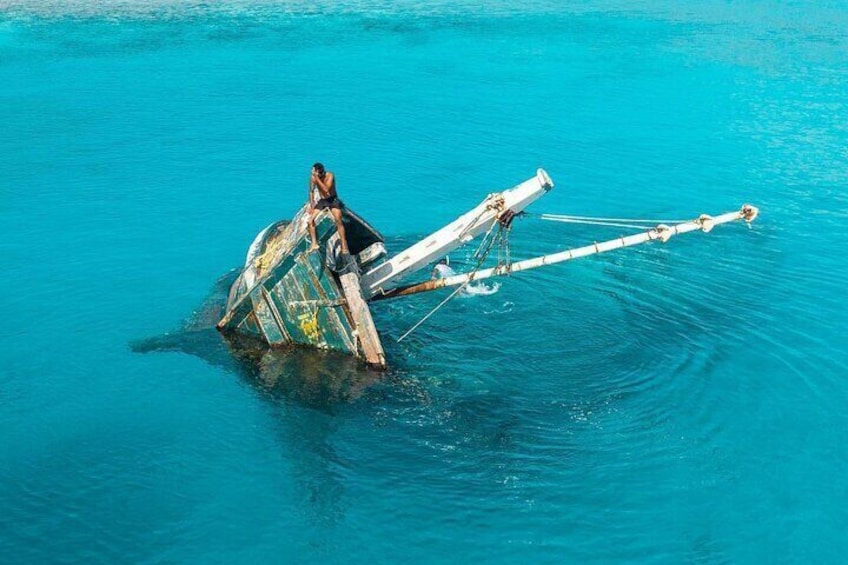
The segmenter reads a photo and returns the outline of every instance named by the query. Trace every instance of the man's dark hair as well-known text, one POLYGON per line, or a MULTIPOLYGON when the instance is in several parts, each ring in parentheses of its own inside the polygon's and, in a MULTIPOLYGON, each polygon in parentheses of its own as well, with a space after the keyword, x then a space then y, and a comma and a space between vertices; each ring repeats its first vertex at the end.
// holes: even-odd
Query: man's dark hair
POLYGON ((322 174, 325 172, 325 168, 323 164, 319 162, 317 162, 313 164, 313 168, 317 171, 322 174))

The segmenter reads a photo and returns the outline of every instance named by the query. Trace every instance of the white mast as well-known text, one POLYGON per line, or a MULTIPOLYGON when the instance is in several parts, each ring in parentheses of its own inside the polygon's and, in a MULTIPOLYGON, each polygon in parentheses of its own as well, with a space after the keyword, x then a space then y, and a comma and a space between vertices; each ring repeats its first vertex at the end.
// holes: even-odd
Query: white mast
POLYGON ((508 211, 518 213, 553 188, 553 182, 543 169, 538 169, 536 176, 508 190, 498 193, 491 194, 479 205, 454 221, 396 255, 391 259, 364 273, 361 278, 362 289, 366 298, 389 291, 399 278, 422 268, 486 231, 508 211))

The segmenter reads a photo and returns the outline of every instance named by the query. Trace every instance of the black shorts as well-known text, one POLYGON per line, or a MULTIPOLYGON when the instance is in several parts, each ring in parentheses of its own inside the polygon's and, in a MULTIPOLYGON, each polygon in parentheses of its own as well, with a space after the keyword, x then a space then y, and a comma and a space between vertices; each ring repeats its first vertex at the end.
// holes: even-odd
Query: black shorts
POLYGON ((337 196, 332 196, 332 197, 320 199, 316 202, 315 207, 316 210, 323 210, 328 208, 333 209, 341 209, 344 207, 343 203, 339 200, 337 196))

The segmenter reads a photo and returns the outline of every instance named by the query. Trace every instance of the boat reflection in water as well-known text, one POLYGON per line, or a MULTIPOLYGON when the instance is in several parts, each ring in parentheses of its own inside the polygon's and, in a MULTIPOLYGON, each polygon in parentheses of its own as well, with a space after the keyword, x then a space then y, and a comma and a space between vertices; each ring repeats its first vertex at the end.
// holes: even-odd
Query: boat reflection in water
POLYGON ((324 408, 358 399, 369 386, 381 378, 380 372, 366 366, 354 357, 337 352, 303 347, 274 348, 255 339, 234 335, 222 337, 230 353, 242 366, 242 372, 265 390, 297 401, 307 406, 324 408))

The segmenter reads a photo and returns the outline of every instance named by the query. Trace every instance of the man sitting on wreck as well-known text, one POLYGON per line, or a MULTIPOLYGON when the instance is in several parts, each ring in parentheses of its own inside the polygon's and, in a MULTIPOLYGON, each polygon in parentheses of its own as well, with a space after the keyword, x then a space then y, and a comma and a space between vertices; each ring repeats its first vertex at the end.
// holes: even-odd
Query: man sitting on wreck
POLYGON ((322 210, 329 208, 336 224, 340 239, 343 254, 348 255, 348 250, 345 232, 342 220, 342 209, 344 205, 338 198, 334 174, 330 171, 326 171, 323 164, 317 162, 312 166, 308 197, 309 207, 309 229, 312 244, 309 251, 316 251, 319 247, 315 227, 315 216, 322 210))

